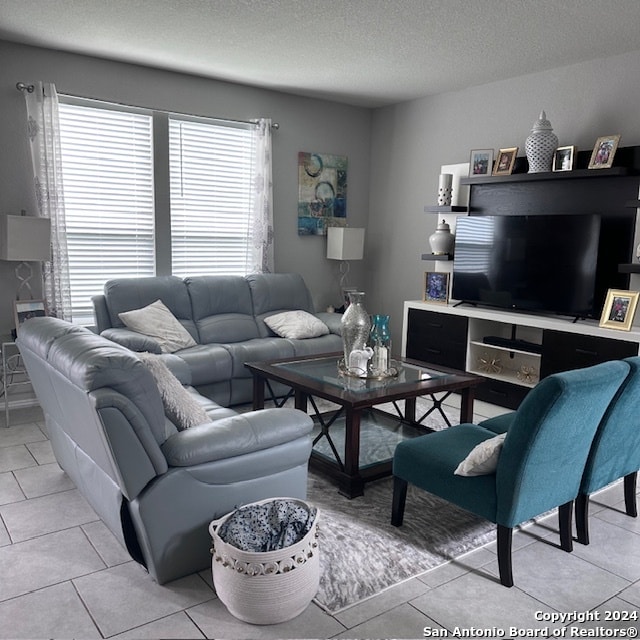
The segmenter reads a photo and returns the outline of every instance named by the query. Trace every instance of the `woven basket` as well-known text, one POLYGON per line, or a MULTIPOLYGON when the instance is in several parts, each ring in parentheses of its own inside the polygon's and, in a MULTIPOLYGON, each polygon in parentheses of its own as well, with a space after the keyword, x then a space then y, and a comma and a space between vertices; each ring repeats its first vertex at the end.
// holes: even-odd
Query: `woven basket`
MULTIPOLYGON (((245 622, 263 625, 280 623, 294 618, 305 610, 318 591, 320 571, 317 529, 318 513, 309 532, 298 543, 278 550, 266 552, 251 552, 241 550, 223 541, 217 534, 218 528, 236 512, 232 512, 210 523, 209 528, 213 543, 212 554, 212 571, 214 584, 217 595, 232 615, 245 622)), ((243 506, 261 505, 276 500, 287 500, 309 507, 308 503, 298 499, 288 498, 272 498, 243 506)))

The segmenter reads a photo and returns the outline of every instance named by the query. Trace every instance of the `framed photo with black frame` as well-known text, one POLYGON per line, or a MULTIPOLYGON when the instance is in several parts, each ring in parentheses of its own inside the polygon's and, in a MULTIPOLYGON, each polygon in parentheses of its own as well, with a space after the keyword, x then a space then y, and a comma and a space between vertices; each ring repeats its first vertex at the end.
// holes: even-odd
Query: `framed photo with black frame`
POLYGON ((514 167, 518 149, 518 147, 499 149, 493 173, 494 176, 511 175, 514 167))
POLYGON ((629 331, 633 323, 640 293, 624 290, 619 290, 609 289, 605 301, 599 325, 601 327, 629 331))
POLYGON ((450 274, 447 272, 425 272, 424 279, 424 286, 423 299, 424 301, 440 303, 444 304, 448 303, 449 297, 449 292, 450 274))
POLYGON ((554 153, 553 159, 552 172, 570 171, 573 169, 576 150, 576 146, 565 146, 561 147, 558 147, 554 153))

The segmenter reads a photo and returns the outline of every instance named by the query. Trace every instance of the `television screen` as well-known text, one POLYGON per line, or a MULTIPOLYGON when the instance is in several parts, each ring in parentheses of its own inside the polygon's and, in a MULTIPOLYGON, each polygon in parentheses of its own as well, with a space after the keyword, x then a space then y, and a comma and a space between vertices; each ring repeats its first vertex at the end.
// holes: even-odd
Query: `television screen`
POLYGON ((601 218, 597 215, 542 215, 471 216, 458 218, 456 224, 452 292, 452 298, 465 302, 531 312, 546 312, 578 316, 591 316, 595 314, 594 299, 601 218))

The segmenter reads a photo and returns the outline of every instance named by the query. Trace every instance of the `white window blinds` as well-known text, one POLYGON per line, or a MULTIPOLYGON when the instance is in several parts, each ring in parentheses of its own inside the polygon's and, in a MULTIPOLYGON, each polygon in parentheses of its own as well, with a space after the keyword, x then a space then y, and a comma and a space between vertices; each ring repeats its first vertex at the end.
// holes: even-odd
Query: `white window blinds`
POLYGON ((75 105, 61 102, 59 106, 68 250, 73 322, 92 325, 93 319, 92 296, 102 292, 105 281, 112 278, 155 275, 152 118, 149 114, 75 105))
POLYGON ((249 251, 252 198, 252 181, 254 158, 254 138, 249 125, 182 119, 171 115, 169 121, 172 267, 172 274, 182 277, 195 274, 215 274, 246 275, 251 264, 249 251))

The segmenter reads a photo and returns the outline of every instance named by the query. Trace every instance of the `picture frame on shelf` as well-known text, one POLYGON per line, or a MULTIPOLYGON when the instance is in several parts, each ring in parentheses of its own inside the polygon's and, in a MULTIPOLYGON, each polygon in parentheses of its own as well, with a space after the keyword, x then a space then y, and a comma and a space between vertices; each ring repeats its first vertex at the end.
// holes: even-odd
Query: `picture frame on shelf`
POLYGON ((640 293, 626 290, 609 289, 605 301, 599 325, 601 327, 629 331, 633 323, 640 293))
POLYGON ((470 151, 469 177, 490 176, 493 170, 494 150, 492 149, 475 149, 470 151))
POLYGON ((553 158, 552 172, 570 171, 574 168, 574 160, 576 152, 576 146, 572 145, 568 146, 559 147, 555 150, 553 158))
POLYGON ((425 272, 424 277, 423 301, 447 304, 449 299, 450 274, 447 272, 425 272))
POLYGON ((511 175, 514 167, 517 154, 519 148, 517 147, 500 149, 498 152, 492 175, 497 176, 511 175))
POLYGON ((14 307, 15 327, 17 332, 20 325, 29 318, 46 316, 45 300, 14 300, 14 307))
POLYGON ((615 154, 619 144, 621 136, 619 133, 615 135, 602 136, 597 139, 593 149, 588 167, 588 169, 594 169, 609 168, 612 166, 615 154))

